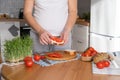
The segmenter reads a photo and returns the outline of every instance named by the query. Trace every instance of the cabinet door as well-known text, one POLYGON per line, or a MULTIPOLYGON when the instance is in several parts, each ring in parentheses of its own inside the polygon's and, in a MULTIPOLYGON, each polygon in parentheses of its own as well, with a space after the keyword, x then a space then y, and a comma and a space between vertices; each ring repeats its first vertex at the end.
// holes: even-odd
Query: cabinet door
POLYGON ((96 51, 97 50, 99 52, 113 52, 120 51, 120 38, 118 37, 119 38, 115 37, 117 38, 111 37, 109 37, 98 35, 91 33, 90 36, 90 46, 94 47, 96 51))
POLYGON ((78 24, 76 24, 73 29, 72 32, 72 49, 79 50, 79 51, 83 51, 87 49, 88 48, 89 34, 89 27, 87 26, 82 25, 78 24))

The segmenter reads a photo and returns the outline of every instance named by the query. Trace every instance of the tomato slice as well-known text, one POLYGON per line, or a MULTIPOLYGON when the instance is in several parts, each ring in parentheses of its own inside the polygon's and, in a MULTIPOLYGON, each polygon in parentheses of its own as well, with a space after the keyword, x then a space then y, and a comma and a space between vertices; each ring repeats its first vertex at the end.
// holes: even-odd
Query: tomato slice
POLYGON ((50 57, 57 58, 61 58, 62 56, 62 54, 56 53, 51 53, 47 55, 50 57))
POLYGON ((56 40, 56 36, 53 36, 49 38, 52 39, 54 42, 56 40))
POLYGON ((56 38, 56 42, 62 42, 63 40, 59 38, 56 38))
POLYGON ((57 42, 61 42, 64 41, 60 38, 56 36, 49 37, 52 39, 52 40, 57 42))

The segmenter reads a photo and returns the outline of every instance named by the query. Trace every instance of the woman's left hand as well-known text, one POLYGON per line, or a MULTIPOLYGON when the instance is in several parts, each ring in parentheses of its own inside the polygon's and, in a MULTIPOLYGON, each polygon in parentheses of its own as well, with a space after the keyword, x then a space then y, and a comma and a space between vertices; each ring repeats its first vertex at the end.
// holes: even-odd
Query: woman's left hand
POLYGON ((68 41, 70 32, 66 30, 65 30, 61 32, 60 37, 64 42, 65 45, 68 41))

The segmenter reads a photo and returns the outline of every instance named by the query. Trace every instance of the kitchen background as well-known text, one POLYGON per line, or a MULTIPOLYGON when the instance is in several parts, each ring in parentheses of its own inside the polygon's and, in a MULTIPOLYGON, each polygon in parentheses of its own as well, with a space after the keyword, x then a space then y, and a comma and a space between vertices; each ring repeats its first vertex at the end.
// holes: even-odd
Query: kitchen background
MULTIPOLYGON (((14 16, 14 18, 18 18, 20 8, 24 8, 23 7, 24 0, 0 0, 0 13, 4 13, 14 16)), ((90 11, 90 0, 78 0, 78 15, 83 15, 81 14, 86 13, 90 11)))
MULTIPOLYGON (((23 8, 24 2, 24 0, 0 0, 0 28, 1 26, 0 31, 0 53, 3 59, 2 59, 4 62, 3 52, 4 54, 3 50, 4 52, 4 46, 3 46, 5 42, 5 40, 10 40, 17 36, 21 36, 27 34, 29 34, 30 27, 27 24, 24 19, 16 19, 19 18, 19 13, 21 8, 23 8), (2 19, 1 17, 1 14, 6 14, 13 18, 17 18, 15 19, 8 19, 2 15, 2 19), (3 26, 5 27, 2 27, 3 26)), ((75 26, 72 32, 73 38, 72 49, 83 51, 88 47, 89 39, 89 23, 84 20, 85 21, 77 20, 75 25, 73 26, 75 26)), ((90 0, 78 0, 78 15, 80 16, 84 14, 85 13, 91 12, 90 11, 90 0)))

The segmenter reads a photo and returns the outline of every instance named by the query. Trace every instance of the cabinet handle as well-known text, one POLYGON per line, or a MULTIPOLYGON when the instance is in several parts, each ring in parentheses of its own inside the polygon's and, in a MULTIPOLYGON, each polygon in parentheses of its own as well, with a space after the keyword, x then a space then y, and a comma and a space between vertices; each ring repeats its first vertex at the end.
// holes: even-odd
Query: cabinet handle
POLYGON ((14 25, 12 25, 8 30, 11 34, 13 36, 18 36, 18 34, 19 28, 14 25))
POLYGON ((78 40, 77 42, 79 43, 83 43, 82 42, 78 40))

